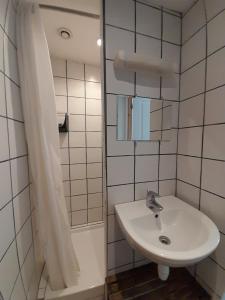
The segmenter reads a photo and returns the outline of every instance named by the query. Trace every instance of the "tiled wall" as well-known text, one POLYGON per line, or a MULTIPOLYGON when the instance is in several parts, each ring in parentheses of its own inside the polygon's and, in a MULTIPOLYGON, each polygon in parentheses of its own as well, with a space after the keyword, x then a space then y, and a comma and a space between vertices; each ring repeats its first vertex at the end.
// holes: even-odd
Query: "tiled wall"
POLYGON ((59 121, 62 122, 66 111, 69 115, 69 133, 60 133, 61 151, 61 159, 66 199, 69 214, 72 226, 99 221, 103 220, 102 181, 102 111, 100 68, 93 66, 74 62, 57 58, 52 58, 52 65, 54 78, 56 98, 56 107, 59 121))
POLYGON ((215 299, 220 298, 225 292, 225 182, 225 141, 224 137, 225 133, 225 39, 224 35, 225 21, 225 1, 199 0, 184 16, 182 22, 182 58, 181 91, 179 117, 178 152, 177 175, 177 195, 207 214, 217 225, 220 231, 221 241, 219 246, 216 251, 212 255, 197 266, 196 273, 197 278, 214 293, 215 299))
MULTIPOLYGON (((138 74, 119 74, 121 79, 114 73, 113 62, 118 49, 123 49, 128 53, 135 52, 152 56, 166 58, 177 63, 177 69, 178 73, 180 64, 181 20, 180 16, 157 7, 149 6, 150 1, 116 0, 104 0, 104 52, 105 83, 106 157, 106 166, 107 172, 106 176, 107 194, 107 254, 108 260, 107 264, 108 274, 130 268, 136 265, 145 263, 145 259, 140 254, 136 253, 130 248, 120 231, 115 217, 114 204, 142 199, 146 197, 147 187, 162 195, 175 194, 176 174, 177 128, 177 118, 178 114, 174 114, 172 138, 170 142, 137 142, 122 142, 116 141, 116 98, 117 94, 128 95, 134 95, 158 99, 162 98, 172 101, 177 112, 179 96, 179 74, 177 75, 178 87, 174 89, 164 88, 158 77, 158 87, 151 88, 147 78, 138 74)), ((167 129, 162 134, 167 135, 167 129)))
POLYGON ((36 236, 33 222, 34 208, 30 200, 30 186, 29 182, 27 148, 25 138, 23 116, 21 110, 20 87, 17 65, 16 40, 15 28, 16 10, 16 1, 9 0, 0 0, 0 124, 0 138, 1 142, 0 151, 0 243, 0 291, 4 299, 19 300, 35 300, 37 291, 40 269, 37 269, 34 259, 34 244, 36 236))

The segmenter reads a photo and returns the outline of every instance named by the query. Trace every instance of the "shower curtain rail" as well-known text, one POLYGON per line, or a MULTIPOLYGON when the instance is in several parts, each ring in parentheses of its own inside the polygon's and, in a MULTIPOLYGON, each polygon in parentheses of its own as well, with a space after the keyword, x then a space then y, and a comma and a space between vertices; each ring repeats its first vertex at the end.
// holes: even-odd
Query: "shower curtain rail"
POLYGON ((100 19, 100 15, 95 14, 78 10, 67 8, 59 6, 56 6, 44 4, 39 4, 40 8, 45 9, 53 10, 58 11, 64 12, 67 13, 76 14, 82 16, 91 18, 96 19, 100 19))

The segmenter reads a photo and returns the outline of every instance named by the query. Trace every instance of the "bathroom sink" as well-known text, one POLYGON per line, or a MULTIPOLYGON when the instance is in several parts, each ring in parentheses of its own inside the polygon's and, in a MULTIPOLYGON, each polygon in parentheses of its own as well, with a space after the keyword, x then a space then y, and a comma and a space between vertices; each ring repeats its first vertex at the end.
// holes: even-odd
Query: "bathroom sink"
POLYGON ((152 261, 162 266, 180 267, 194 264, 211 254, 219 244, 220 238, 219 232, 216 226, 208 217, 198 210, 187 204, 174 196, 158 197, 157 201, 164 209, 158 214, 152 212, 146 205, 146 200, 137 201, 121 204, 115 206, 116 214, 121 228, 130 245, 152 261))

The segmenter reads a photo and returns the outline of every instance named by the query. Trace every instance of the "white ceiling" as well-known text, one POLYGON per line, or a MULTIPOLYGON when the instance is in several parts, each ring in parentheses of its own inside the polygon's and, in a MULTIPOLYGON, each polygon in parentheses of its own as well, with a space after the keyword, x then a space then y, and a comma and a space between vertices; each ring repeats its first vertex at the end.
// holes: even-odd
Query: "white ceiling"
POLYGON ((196 0, 146 0, 145 1, 156 5, 165 7, 165 8, 173 10, 179 12, 183 13, 187 11, 192 5, 196 0))
MULTIPOLYGON (((46 9, 41 9, 41 12, 43 20, 50 52, 51 55, 62 58, 89 64, 98 65, 100 64, 100 49, 97 45, 97 40, 100 35, 100 20, 69 13, 46 9), (69 40, 65 40, 61 38, 57 31, 60 27, 68 28, 72 33, 72 38, 69 40)), ((100 0, 42 0, 40 4, 45 4, 59 6, 87 12, 95 14, 99 14, 100 8, 100 0)))

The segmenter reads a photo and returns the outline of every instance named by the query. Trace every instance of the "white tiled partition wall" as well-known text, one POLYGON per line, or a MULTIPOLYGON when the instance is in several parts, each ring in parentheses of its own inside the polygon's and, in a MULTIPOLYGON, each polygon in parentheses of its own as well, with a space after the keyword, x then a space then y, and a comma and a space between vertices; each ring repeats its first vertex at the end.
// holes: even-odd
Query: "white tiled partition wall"
MULTIPOLYGON (((179 94, 179 82, 181 31, 181 16, 172 12, 159 7, 151 6, 150 1, 116 0, 104 0, 104 37, 105 99, 106 167, 107 203, 106 207, 107 223, 107 266, 108 274, 121 271, 147 262, 139 253, 135 253, 129 246, 121 233, 115 217, 114 204, 144 199, 148 188, 157 192, 161 195, 175 194, 176 184, 177 125, 179 94), (153 99, 164 99, 173 102, 175 111, 172 137, 170 142, 126 142, 116 141, 116 98, 118 94, 127 95, 134 95, 146 97, 153 99), (140 74, 127 74, 121 79, 114 73, 113 62, 118 49, 123 49, 128 53, 134 52, 160 58, 167 58, 177 64, 177 77, 178 83, 177 88, 172 89, 165 88, 158 77, 158 87, 150 87, 148 79, 140 74)), ((167 130, 163 130, 163 134, 168 134, 167 130)))
POLYGON ((34 258, 34 244, 36 237, 36 232, 33 221, 34 214, 35 210, 30 200, 30 185, 28 169, 28 159, 27 148, 25 139, 23 115, 21 110, 20 87, 17 65, 16 38, 15 28, 16 10, 16 1, 10 0, 0 0, 0 124, 0 137, 1 141, 0 154, 0 191, 1 195, 0 200, 0 292, 4 300, 35 300, 38 288, 40 269, 36 266, 34 258))
POLYGON ((197 266, 195 274, 198 280, 206 287, 214 297, 213 299, 221 299, 225 292, 225 183, 225 141, 224 137, 225 131, 225 39, 224 35, 225 21, 225 1, 221 0, 199 0, 184 16, 182 22, 182 56, 181 91, 179 117, 178 151, 177 172, 177 195, 205 213, 216 223, 220 231, 221 241, 219 246, 215 252, 210 257, 203 261, 197 266))
POLYGON ((52 57, 52 66, 54 78, 56 98, 56 108, 59 122, 63 121, 66 112, 69 116, 69 133, 60 133, 61 153, 61 159, 66 200, 69 214, 72 226, 90 223, 103 220, 102 180, 102 111, 100 71, 99 67, 79 63, 58 58, 52 57))

